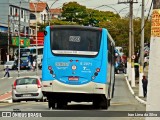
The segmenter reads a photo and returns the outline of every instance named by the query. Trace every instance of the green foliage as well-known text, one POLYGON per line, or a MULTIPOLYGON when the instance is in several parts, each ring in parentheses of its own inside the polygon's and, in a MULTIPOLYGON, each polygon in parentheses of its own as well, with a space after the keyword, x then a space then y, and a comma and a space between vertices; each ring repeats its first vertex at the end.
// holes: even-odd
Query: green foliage
MULTIPOLYGON (((77 25, 94 26, 103 28, 107 28, 113 39, 115 40, 116 46, 122 46, 124 49, 125 54, 128 55, 129 37, 129 14, 128 14, 124 17, 123 18, 118 15, 120 14, 114 14, 113 12, 107 11, 101 11, 93 9, 89 9, 84 6, 81 5, 76 2, 71 2, 63 4, 62 11, 62 18, 64 18, 60 20, 56 19, 50 21, 50 24, 53 25, 77 25)), ((141 19, 139 18, 134 18, 133 22, 134 28, 134 33, 135 47, 135 51, 138 51, 140 45, 141 35, 141 19)), ((151 22, 150 20, 146 20, 144 28, 145 34, 144 38, 145 42, 149 42, 150 40, 151 26, 151 22)), ((48 24, 47 22, 45 25, 42 24, 38 26, 40 26, 40 30, 44 30, 45 26, 49 25, 48 24)))
POLYGON ((66 21, 75 22, 79 22, 83 19, 88 16, 86 9, 86 7, 78 4, 77 2, 70 2, 68 3, 63 5, 62 10, 63 10, 62 15, 62 17, 64 17, 66 21))

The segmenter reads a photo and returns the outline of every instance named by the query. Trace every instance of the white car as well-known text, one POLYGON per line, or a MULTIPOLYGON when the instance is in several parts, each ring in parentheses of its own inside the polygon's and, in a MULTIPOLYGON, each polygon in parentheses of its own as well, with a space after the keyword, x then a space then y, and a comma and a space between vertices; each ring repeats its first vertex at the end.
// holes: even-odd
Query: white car
POLYGON ((41 101, 41 102, 45 100, 45 99, 42 93, 42 89, 41 89, 42 87, 40 77, 36 76, 26 76, 24 77, 20 77, 15 80, 12 86, 12 100, 13 102, 28 101, 41 101))
POLYGON ((4 65, 4 69, 8 66, 9 69, 16 69, 17 67, 16 62, 14 61, 7 61, 4 65))

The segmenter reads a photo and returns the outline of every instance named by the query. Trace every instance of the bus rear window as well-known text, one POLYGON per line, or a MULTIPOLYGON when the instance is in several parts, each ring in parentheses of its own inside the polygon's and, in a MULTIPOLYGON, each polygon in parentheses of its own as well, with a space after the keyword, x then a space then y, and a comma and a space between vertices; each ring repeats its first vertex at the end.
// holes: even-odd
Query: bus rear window
POLYGON ((99 51, 101 39, 101 31, 89 29, 90 30, 86 29, 52 29, 51 32, 51 49, 54 54, 64 54, 81 55, 97 55, 99 51))

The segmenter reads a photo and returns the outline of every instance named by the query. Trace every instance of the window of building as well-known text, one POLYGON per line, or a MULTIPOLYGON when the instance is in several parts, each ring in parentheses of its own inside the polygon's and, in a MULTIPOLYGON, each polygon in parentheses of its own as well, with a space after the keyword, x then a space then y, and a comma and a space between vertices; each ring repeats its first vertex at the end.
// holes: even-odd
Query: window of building
POLYGON ((31 13, 30 15, 30 19, 33 20, 37 19, 36 18, 36 16, 35 15, 31 13))
POLYGON ((30 27, 29 31, 30 33, 28 34, 32 34, 32 29, 30 27))
POLYGON ((35 34, 35 30, 33 28, 33 32, 32 30, 33 36, 35 34))
POLYGON ((24 13, 22 9, 21 11, 21 18, 25 17, 24 16, 24 14, 22 13, 24 13))
POLYGON ((18 11, 16 7, 15 10, 15 15, 18 15, 18 11))
POLYGON ((11 6, 10 9, 10 15, 13 15, 12 8, 11 6))
POLYGON ((41 19, 43 22, 43 14, 41 14, 41 19))

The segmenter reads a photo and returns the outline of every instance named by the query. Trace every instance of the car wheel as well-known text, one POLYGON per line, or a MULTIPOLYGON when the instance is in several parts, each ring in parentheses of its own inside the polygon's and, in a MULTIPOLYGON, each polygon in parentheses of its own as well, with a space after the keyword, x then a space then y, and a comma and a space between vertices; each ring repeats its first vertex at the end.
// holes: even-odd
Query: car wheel
POLYGON ((117 74, 121 73, 119 72, 121 71, 117 70, 117 74))
POLYGON ((43 96, 40 100, 40 102, 45 102, 46 100, 43 96))
POLYGON ((12 98, 12 102, 14 103, 17 102, 21 102, 18 100, 13 100, 12 98))

